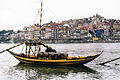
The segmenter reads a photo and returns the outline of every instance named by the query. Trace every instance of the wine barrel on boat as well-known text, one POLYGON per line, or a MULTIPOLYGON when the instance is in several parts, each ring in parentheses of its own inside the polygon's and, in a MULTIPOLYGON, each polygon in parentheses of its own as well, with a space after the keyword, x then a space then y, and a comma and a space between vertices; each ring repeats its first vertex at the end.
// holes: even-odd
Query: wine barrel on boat
POLYGON ((45 59, 49 60, 62 59, 67 59, 68 55, 67 53, 60 53, 48 52, 39 52, 41 53, 37 54, 37 59, 45 59))

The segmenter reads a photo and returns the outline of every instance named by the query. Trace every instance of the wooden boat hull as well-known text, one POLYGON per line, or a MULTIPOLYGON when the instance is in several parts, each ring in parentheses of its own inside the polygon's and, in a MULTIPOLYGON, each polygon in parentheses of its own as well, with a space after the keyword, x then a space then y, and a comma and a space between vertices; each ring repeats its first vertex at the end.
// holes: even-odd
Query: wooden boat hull
POLYGON ((69 59, 69 56, 68 59, 64 59, 52 60, 42 60, 35 58, 37 57, 32 57, 22 56, 19 54, 17 54, 9 50, 7 51, 10 52, 14 57, 20 61, 20 63, 34 64, 45 65, 82 65, 91 61, 98 57, 101 53, 96 55, 93 55, 85 57, 81 57, 73 58, 69 59))

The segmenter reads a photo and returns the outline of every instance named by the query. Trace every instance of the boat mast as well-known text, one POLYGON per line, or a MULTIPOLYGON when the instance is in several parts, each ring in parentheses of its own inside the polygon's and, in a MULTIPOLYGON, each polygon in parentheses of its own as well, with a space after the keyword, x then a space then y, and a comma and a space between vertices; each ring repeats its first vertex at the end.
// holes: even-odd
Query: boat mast
POLYGON ((41 6, 40 17, 40 33, 39 38, 40 36, 39 40, 41 40, 41 33, 42 21, 42 8, 43 2, 41 2, 41 6))
MULTIPOLYGON (((40 17, 40 26, 39 37, 39 41, 37 42, 41 42, 41 33, 42 21, 42 10, 43 2, 41 0, 41 4, 40 17)), ((41 46, 39 43, 39 49, 38 54, 40 52, 41 46)))

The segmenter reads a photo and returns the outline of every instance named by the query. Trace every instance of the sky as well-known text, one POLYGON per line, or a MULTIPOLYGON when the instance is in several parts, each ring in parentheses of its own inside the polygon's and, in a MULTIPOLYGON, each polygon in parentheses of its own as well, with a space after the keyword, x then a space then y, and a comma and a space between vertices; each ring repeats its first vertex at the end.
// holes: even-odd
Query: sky
POLYGON ((35 19, 37 15, 40 8, 41 1, 43 1, 43 14, 42 23, 47 23, 51 21, 56 22, 63 21, 71 19, 75 19, 86 18, 92 16, 96 14, 98 14, 108 19, 120 19, 120 0, 0 0, 0 30, 21 30, 26 26, 33 25, 35 20, 35 23, 39 23, 39 14, 36 20, 35 19))

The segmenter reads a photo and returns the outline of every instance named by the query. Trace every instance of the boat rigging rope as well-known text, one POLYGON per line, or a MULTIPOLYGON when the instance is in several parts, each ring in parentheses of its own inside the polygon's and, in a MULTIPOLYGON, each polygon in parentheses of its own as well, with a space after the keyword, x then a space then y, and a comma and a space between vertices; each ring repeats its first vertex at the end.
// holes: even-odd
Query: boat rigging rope
POLYGON ((39 14, 39 10, 36 16, 33 24, 35 24, 36 21, 39 14))
POLYGON ((25 46, 26 45, 24 45, 21 51, 21 53, 22 53, 25 46))

